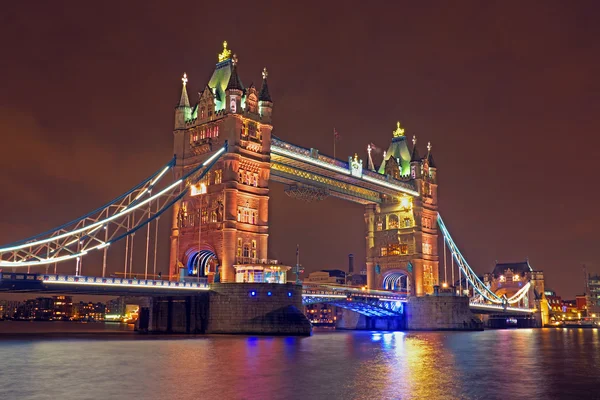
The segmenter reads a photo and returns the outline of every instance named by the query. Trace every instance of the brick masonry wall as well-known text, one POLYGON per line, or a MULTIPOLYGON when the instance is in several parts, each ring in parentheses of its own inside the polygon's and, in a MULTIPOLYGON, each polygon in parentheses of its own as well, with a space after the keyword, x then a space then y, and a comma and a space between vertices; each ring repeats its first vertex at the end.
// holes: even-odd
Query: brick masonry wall
POLYGON ((481 329, 481 325, 469 309, 469 301, 467 297, 449 296, 426 296, 422 297, 411 297, 405 307, 407 330, 474 330, 481 329))
POLYGON ((240 283, 219 283, 211 285, 207 330, 206 333, 226 333, 282 335, 310 335, 312 327, 308 320, 302 312, 302 287, 294 284, 240 283), (256 292, 255 296, 250 295, 252 291, 256 292))

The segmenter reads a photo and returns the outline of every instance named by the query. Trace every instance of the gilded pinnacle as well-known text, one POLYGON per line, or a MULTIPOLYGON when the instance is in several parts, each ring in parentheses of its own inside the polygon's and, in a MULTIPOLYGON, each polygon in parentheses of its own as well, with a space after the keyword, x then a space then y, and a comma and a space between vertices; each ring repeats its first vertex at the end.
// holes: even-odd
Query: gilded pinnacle
POLYGON ((262 74, 263 79, 266 79, 268 75, 267 69, 268 68, 264 67, 262 74))
POLYGON ((182 79, 183 84, 184 86, 186 85, 188 81, 187 75, 188 74, 184 73, 182 79))
POLYGON ((218 61, 221 62, 231 58, 231 50, 227 49, 227 41, 224 41, 223 44, 223 50, 218 56, 218 61))
POLYGON ((405 130, 400 126, 400 122, 398 120, 396 130, 393 131, 393 137, 400 137, 404 136, 404 132, 405 130))

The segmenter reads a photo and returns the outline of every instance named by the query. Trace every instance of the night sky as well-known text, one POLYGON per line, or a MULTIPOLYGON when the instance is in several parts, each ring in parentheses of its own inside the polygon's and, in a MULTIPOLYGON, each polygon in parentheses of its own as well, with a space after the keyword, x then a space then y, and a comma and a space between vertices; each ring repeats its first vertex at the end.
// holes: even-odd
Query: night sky
MULTIPOLYGON (((245 85, 260 84, 262 67, 267 66, 274 107, 274 134, 286 140, 331 155, 333 127, 342 135, 336 150, 339 159, 358 152, 364 159, 369 141, 386 149, 398 119, 409 137, 416 133, 422 155, 429 140, 438 166, 440 212, 464 255, 478 273, 490 272, 496 259, 505 262, 529 259, 534 268, 545 272, 546 284, 567 298, 583 291, 582 263, 592 272, 600 272, 598 196, 598 116, 600 112, 600 2, 491 2, 404 2, 391 8, 372 2, 363 8, 352 7, 350 2, 272 2, 168 2, 111 2, 34 2, 3 2, 0 18, 0 133, 2 140, 0 163, 0 244, 12 242, 53 227, 86 213, 124 192, 171 158, 174 107, 179 99, 182 72, 188 72, 190 98, 193 103, 211 75, 224 39, 239 58, 239 73, 245 85)), ((308 272, 324 268, 347 268, 347 253, 355 253, 359 268, 365 257, 363 207, 332 198, 319 203, 305 203, 287 198, 280 184, 272 184, 270 254, 286 263, 294 262, 296 244, 300 243, 302 262, 308 272)), ((160 257, 167 263, 167 231, 160 257)), ((86 273, 101 272, 98 266, 86 265, 86 273)))

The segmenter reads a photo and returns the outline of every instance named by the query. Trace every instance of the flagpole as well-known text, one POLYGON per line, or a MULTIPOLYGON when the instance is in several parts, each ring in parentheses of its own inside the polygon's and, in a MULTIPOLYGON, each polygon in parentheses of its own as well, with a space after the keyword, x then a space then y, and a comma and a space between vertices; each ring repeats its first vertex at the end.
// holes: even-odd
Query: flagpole
POLYGON ((336 156, 336 140, 337 142, 336 132, 334 128, 333 143, 333 157, 335 160, 336 156))

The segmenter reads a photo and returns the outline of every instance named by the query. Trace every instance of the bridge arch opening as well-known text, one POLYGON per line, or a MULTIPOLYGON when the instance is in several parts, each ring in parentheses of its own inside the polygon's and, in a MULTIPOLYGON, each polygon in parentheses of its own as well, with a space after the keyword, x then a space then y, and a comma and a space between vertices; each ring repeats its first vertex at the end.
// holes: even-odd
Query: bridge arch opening
POLYGON ((204 245, 198 249, 198 245, 185 252, 185 267, 188 276, 207 277, 210 275, 215 275, 218 271, 218 266, 219 264, 217 255, 213 248, 209 246, 204 245))
POLYGON ((410 294, 411 286, 411 280, 409 274, 401 271, 396 271, 386 274, 383 278, 382 285, 383 289, 395 291, 410 294))

